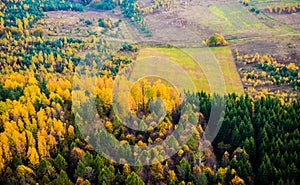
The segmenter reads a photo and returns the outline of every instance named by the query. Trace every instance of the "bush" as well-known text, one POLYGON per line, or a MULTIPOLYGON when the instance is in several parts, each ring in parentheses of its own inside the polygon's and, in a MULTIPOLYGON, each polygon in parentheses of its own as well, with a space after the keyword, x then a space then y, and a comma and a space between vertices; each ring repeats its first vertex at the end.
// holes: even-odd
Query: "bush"
POLYGON ((98 24, 100 27, 107 28, 112 28, 112 21, 109 19, 100 18, 99 20, 98 18, 98 24))
POLYGON ((121 52, 122 51, 137 51, 137 47, 132 46, 132 45, 125 42, 125 43, 122 44, 121 52))
POLYGON ((87 25, 92 25, 93 24, 92 21, 88 20, 86 20, 85 23, 87 25))

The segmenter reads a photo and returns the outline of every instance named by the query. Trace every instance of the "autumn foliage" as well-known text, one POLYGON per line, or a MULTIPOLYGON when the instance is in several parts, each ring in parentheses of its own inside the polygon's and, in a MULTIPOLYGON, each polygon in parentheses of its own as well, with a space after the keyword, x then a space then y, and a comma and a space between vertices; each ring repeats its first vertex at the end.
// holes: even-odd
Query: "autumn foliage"
MULTIPOLYGON (((299 180, 299 144, 300 102, 291 95, 272 98, 272 94, 257 95, 248 88, 246 95, 227 94, 223 96, 201 92, 190 92, 180 93, 171 84, 156 78, 141 79, 132 85, 127 97, 130 114, 128 118, 131 128, 126 126, 115 113, 113 107, 113 89, 116 81, 125 70, 130 70, 130 65, 134 64, 139 47, 125 42, 117 52, 110 42, 94 35, 86 38, 48 38, 40 27, 36 27, 35 22, 43 16, 42 10, 48 11, 65 8, 75 10, 90 2, 82 0, 80 5, 67 1, 20 0, 8 1, 1 0, 0 5, 0 158, 0 184, 129 184, 296 184, 299 180), (105 158, 99 154, 80 130, 78 120, 82 119, 89 120, 94 116, 104 123, 92 130, 98 147, 108 147, 107 152, 116 152, 116 161, 105 158), (224 108, 220 130, 213 143, 203 138, 211 113, 212 105, 224 108), (144 147, 166 141, 162 146, 148 151, 144 150, 138 154, 132 154, 130 146, 144 147), (84 108, 95 104, 96 116, 84 108), (84 81, 74 82, 79 79, 80 73, 87 76, 84 81), (81 107, 81 111, 75 112, 75 106, 81 107), (144 166, 140 165, 141 161, 150 163, 144 166), (131 159, 137 164, 130 167, 131 159), (175 154, 167 158, 167 153, 175 154), (105 142, 99 139, 110 138, 105 142)), ((294 64, 282 64, 271 56, 249 55, 240 55, 236 49, 236 60, 242 63, 246 69, 241 69, 243 83, 257 88, 264 83, 297 89, 299 85, 299 67, 294 64), (256 71, 247 71, 247 65, 256 65, 256 71)), ((114 2, 120 7, 123 14, 145 30, 146 25, 139 10, 137 2, 132 0, 114 2)), ((228 44, 222 35, 214 34, 206 43, 211 46, 222 46, 228 44)), ((170 1, 154 1, 155 9, 159 7, 169 8, 170 1)), ((109 27, 110 23, 106 19, 105 24, 109 27)))

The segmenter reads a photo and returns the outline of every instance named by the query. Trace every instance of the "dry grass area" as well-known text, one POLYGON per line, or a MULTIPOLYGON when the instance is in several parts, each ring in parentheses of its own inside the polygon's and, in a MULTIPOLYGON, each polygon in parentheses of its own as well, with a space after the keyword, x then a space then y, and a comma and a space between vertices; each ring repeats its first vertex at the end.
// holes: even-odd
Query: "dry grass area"
POLYGON ((207 1, 191 1, 189 5, 185 5, 184 1, 179 1, 173 5, 170 11, 165 11, 152 14, 146 16, 147 22, 153 34, 152 40, 175 44, 182 43, 189 44, 195 44, 196 42, 200 42, 214 33, 222 33, 226 38, 233 39, 239 39, 251 37, 272 37, 275 35, 279 35, 293 33, 296 31, 295 30, 274 20, 267 18, 262 14, 256 14, 248 11, 249 7, 245 7, 235 0, 221 1, 220 0, 216 1, 209 0, 207 1))
POLYGON ((102 12, 98 11, 91 11, 91 10, 83 12, 65 11, 58 11, 46 12, 46 16, 41 20, 37 23, 36 27, 42 26, 44 30, 46 30, 48 36, 61 38, 60 37, 84 38, 93 35, 100 37, 108 37, 118 39, 130 39, 131 34, 127 29, 126 22, 127 20, 123 18, 119 10, 116 9, 114 12, 110 11, 106 11, 102 12), (104 28, 98 26, 98 19, 101 18, 109 19, 113 22, 111 23, 115 23, 121 19, 119 26, 114 28, 109 29, 103 34, 104 28), (93 23, 90 25, 88 25, 86 21, 90 21, 93 23))

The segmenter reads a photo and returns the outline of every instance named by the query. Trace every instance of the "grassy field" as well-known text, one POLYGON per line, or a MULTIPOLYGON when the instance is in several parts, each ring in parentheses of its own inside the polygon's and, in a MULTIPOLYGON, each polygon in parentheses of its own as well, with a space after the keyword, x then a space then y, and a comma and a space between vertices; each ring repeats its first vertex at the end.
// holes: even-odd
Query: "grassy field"
POLYGON ((231 3, 227 3, 216 5, 209 6, 209 10, 218 17, 211 25, 211 28, 216 30, 216 31, 220 30, 224 30, 223 33, 226 34, 246 35, 263 36, 268 36, 272 34, 282 34, 292 32, 293 30, 283 25, 269 26, 271 24, 270 20, 262 19, 261 15, 257 15, 249 11, 249 7, 246 7, 237 2, 236 4, 231 3))
POLYGON ((246 11, 241 11, 241 6, 238 5, 240 4, 221 4, 219 5, 213 5, 208 8, 211 12, 218 16, 222 21, 222 22, 225 21, 224 28, 225 26, 228 31, 232 31, 236 32, 239 31, 257 29, 257 28, 261 29, 265 29, 267 28, 262 22, 258 20, 258 18, 251 14, 246 11))
MULTIPOLYGON (((280 24, 270 19, 268 19, 262 14, 257 14, 250 11, 249 12, 250 6, 247 7, 238 2, 217 3, 213 3, 208 5, 197 5, 190 7, 188 11, 179 12, 180 17, 184 17, 189 22, 191 22, 196 25, 201 25, 208 30, 210 30, 213 32, 221 33, 228 38, 235 37, 239 38, 252 37, 271 37, 272 35, 285 34, 296 32, 293 29, 285 25, 280 24)), ((206 32, 205 29, 197 31, 197 28, 195 32, 199 34, 199 35, 203 34, 200 32, 206 32)))
POLYGON ((270 33, 272 30, 268 27, 255 15, 248 11, 246 7, 242 6, 240 3, 236 2, 237 3, 226 3, 214 4, 206 6, 201 6, 191 7, 191 13, 187 11, 184 15, 188 20, 195 21, 195 17, 197 17, 197 24, 203 25, 213 31, 213 32, 222 33, 223 35, 244 37, 249 36, 258 35, 258 32, 266 33, 270 33), (205 17, 204 15, 200 12, 205 12, 205 17), (199 8, 203 10, 199 11, 199 8), (193 13, 193 16, 190 15, 193 13))
POLYGON ((233 58, 229 47, 221 47, 219 48, 187 48, 183 49, 173 48, 142 48, 139 52, 135 66, 136 70, 132 74, 132 78, 151 74, 163 78, 177 86, 185 85, 189 88, 191 86, 190 81, 194 84, 197 90, 203 90, 207 92, 225 93, 235 92, 239 94, 243 94, 243 86, 235 66, 233 58), (173 82, 178 83, 180 84, 174 84, 173 82))

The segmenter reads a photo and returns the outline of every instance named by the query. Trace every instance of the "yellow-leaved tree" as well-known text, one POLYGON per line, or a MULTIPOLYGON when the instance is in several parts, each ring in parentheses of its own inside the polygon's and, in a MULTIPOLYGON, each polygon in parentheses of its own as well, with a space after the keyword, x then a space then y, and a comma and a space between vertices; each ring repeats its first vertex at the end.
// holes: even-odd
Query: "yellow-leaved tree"
POLYGON ((10 162, 11 162, 11 161, 13 158, 9 144, 9 139, 6 134, 7 133, 1 133, 0 136, 0 148, 2 148, 2 156, 4 157, 5 161, 10 162))
POLYGON ((27 156, 29 160, 30 163, 35 166, 35 165, 39 164, 39 156, 37 152, 35 147, 29 147, 27 154, 27 156))
POLYGON ((37 134, 37 146, 39 155, 42 160, 44 158, 50 156, 47 145, 46 139, 47 135, 46 131, 42 129, 43 130, 39 130, 37 134))

